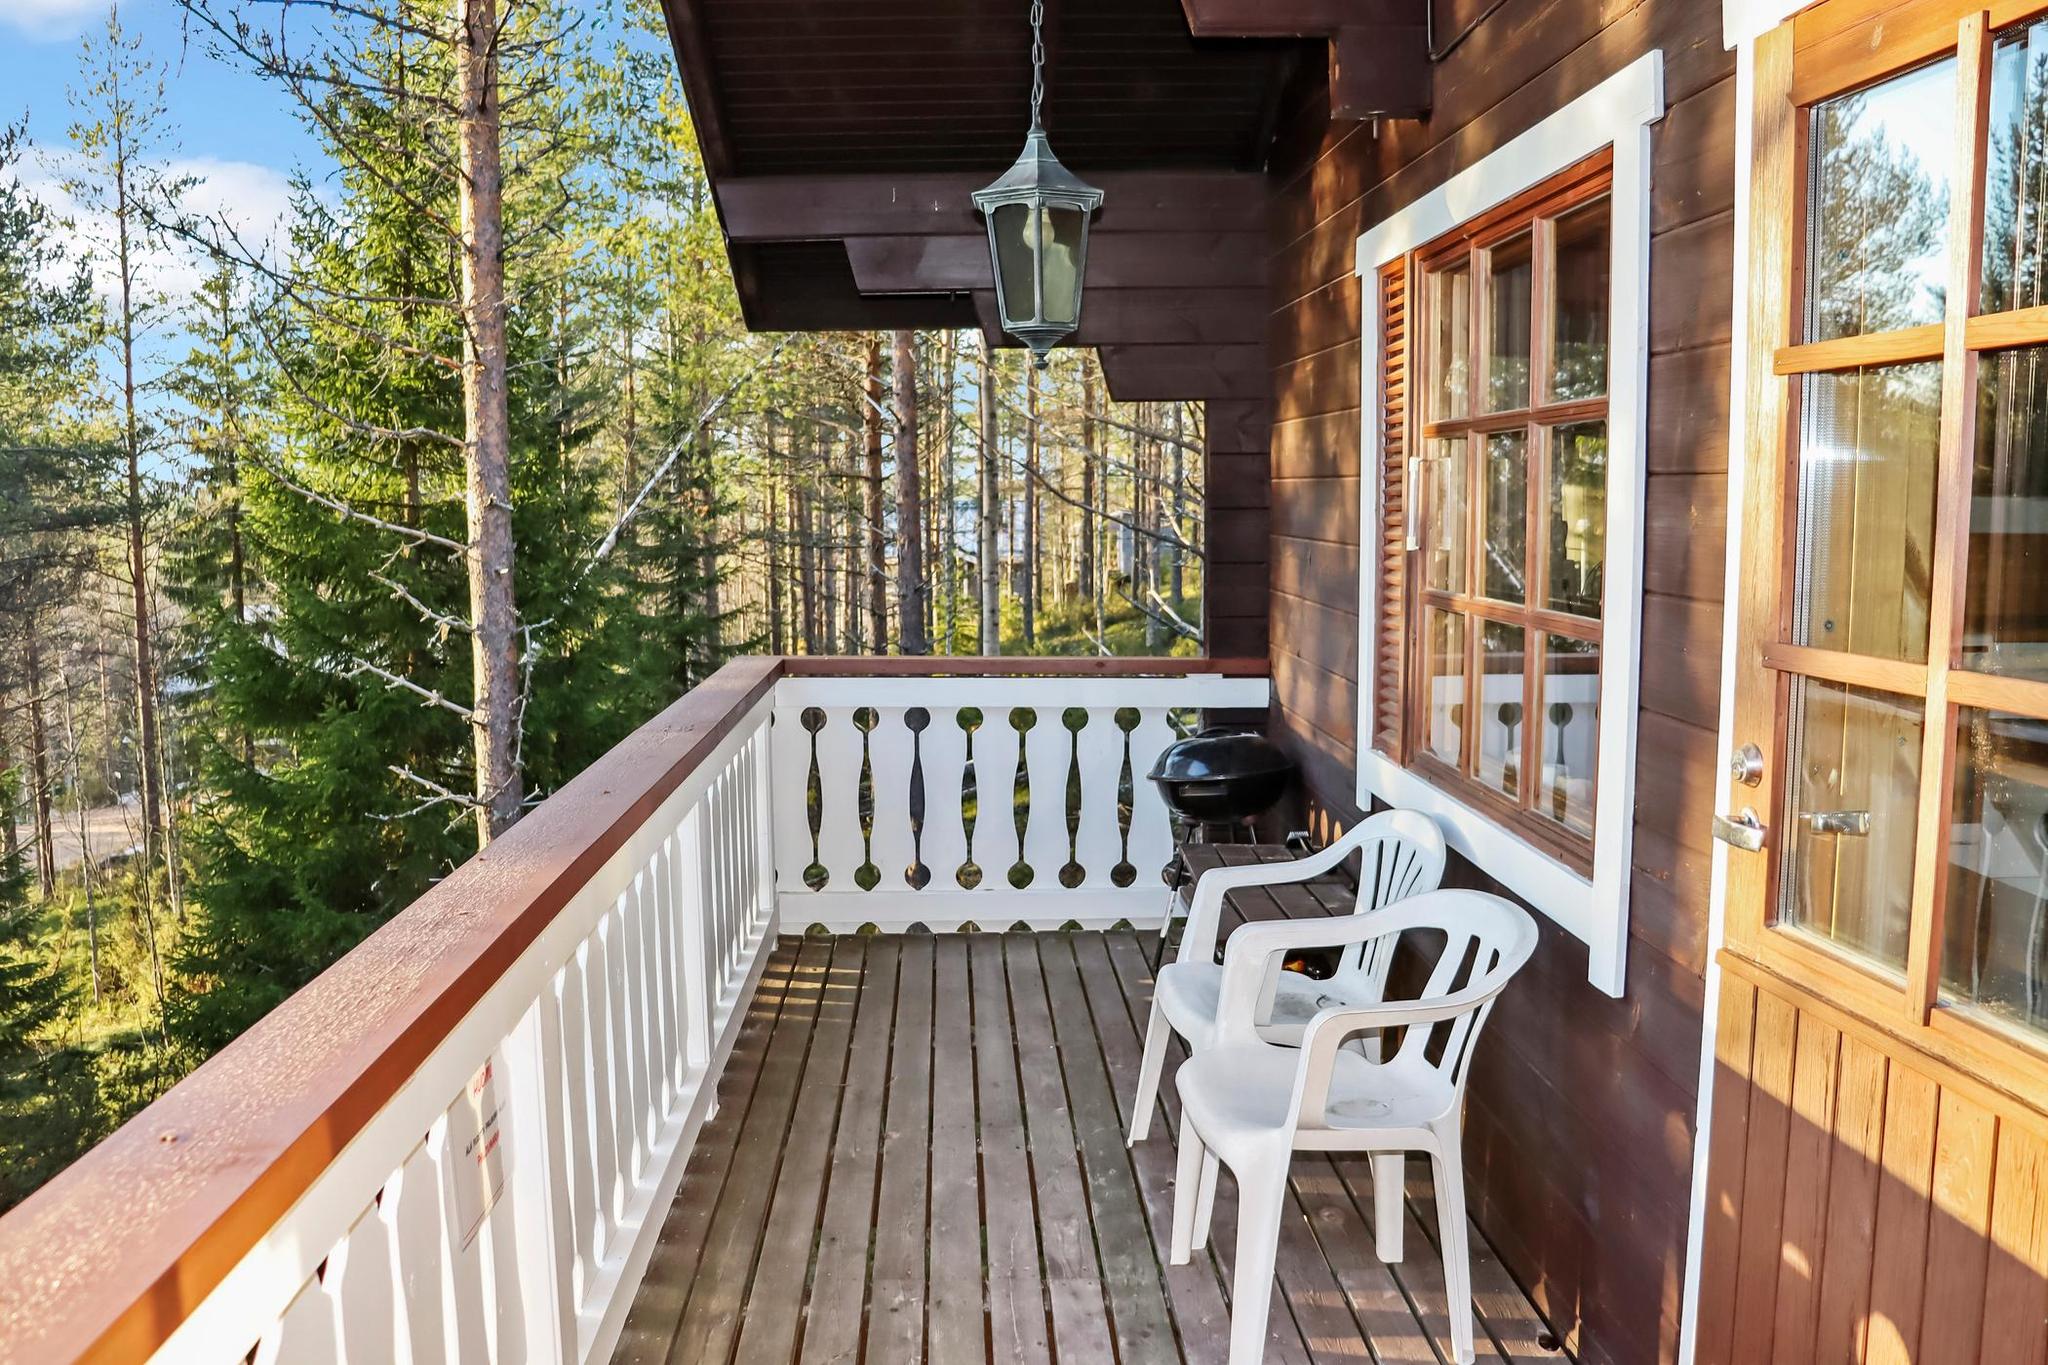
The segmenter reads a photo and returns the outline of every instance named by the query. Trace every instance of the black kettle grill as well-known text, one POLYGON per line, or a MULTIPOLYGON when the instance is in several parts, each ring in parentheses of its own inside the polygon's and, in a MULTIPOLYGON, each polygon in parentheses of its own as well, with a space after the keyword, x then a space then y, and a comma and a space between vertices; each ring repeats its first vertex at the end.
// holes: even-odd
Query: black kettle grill
POLYGON ((1278 802, 1294 774, 1294 765, 1274 743, 1254 731, 1214 726, 1164 749, 1148 774, 1184 833, 1212 843, 1211 833, 1222 831, 1230 838, 1249 833, 1252 822, 1278 802))

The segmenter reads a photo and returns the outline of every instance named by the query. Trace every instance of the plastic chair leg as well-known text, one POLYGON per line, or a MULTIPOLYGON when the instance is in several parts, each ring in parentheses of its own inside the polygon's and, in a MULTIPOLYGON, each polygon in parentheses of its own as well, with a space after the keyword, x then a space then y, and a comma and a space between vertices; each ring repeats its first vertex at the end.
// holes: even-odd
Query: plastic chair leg
POLYGON ((1201 1168, 1195 1213, 1194 1234, 1194 1249, 1203 1249, 1207 1247, 1213 1223, 1213 1214, 1220 1163, 1214 1152, 1205 1152, 1201 1168))
POLYGON ((1148 1135, 1157 1099, 1159 1084, 1172 1029, 1155 998, 1151 1008, 1138 1080, 1128 1124, 1127 1148, 1148 1135))
POLYGON ((1469 1243, 1461 1160, 1458 1148, 1452 1145, 1444 1155, 1431 1154, 1445 1274, 1447 1312, 1449 1316, 1454 1354, 1458 1365, 1472 1365, 1475 1358, 1469 1243))
POLYGON ((1284 1161, 1272 1169, 1234 1171, 1238 1181, 1238 1225, 1232 1295, 1229 1365, 1258 1365, 1263 1360, 1271 1302, 1275 1289, 1275 1269, 1288 1165, 1284 1161))
POLYGON ((1184 1117, 1181 1124, 1174 1191, 1171 1243, 1169 1260, 1172 1265, 1185 1265, 1191 1259, 1198 1204, 1198 1189, 1207 1151, 1192 1124, 1184 1117))
POLYGON ((1375 1252, 1383 1262, 1396 1263, 1403 1259, 1405 1216, 1404 1204, 1405 1152, 1375 1153, 1370 1159, 1372 1175, 1375 1240, 1375 1252))

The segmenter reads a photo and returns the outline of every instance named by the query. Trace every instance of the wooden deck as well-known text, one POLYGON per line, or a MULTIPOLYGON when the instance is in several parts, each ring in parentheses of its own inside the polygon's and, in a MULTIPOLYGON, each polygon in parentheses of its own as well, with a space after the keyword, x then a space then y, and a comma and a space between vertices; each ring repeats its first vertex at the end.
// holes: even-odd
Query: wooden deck
MULTIPOLYGON (((617 1350, 619 1361, 786 1363, 1224 1362, 1234 1213, 1230 1180, 1221 1182, 1212 1249, 1184 1268, 1166 1264, 1175 1155, 1165 1122, 1131 1153, 1123 1145, 1120 1114, 1133 1085, 1150 991, 1149 935, 1115 932, 811 937, 778 943, 719 1089, 720 1109, 701 1136, 617 1350)), ((1431 1362, 1450 1358, 1425 1163, 1411 1163, 1407 1259, 1389 1268, 1371 1251, 1369 1175, 1363 1161, 1298 1158, 1267 1360, 1292 1363, 1431 1362)), ((1543 1322, 1480 1237, 1473 1238, 1481 1359, 1556 1362, 1543 1322)), ((1178 1119, 1169 1063, 1164 1108, 1178 1119)))

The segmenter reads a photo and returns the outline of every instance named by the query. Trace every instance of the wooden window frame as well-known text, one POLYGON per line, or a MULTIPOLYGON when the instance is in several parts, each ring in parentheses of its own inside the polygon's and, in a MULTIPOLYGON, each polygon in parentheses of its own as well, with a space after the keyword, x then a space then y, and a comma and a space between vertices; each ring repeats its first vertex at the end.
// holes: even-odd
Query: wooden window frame
POLYGON ((1361 553, 1358 711, 1357 800, 1364 809, 1383 804, 1423 811, 1437 820, 1451 849, 1588 947, 1587 979, 1611 997, 1625 994, 1631 900, 1642 621, 1644 497, 1647 471, 1651 128, 1664 114, 1664 53, 1654 48, 1364 229, 1355 248, 1360 290, 1361 525, 1378 530, 1375 552, 1361 553), (1407 393, 1410 321, 1405 312, 1405 271, 1414 252, 1574 168, 1601 158, 1611 159, 1608 464, 1596 785, 1599 793, 1590 875, 1459 789, 1405 763, 1401 694, 1390 660, 1404 664, 1414 622, 1405 619, 1401 531, 1407 518, 1406 405, 1391 413, 1385 404, 1407 393))
MULTIPOLYGON (((1949 1058, 1986 1083, 2040 1110, 2048 1090, 2048 1036, 2032 1036, 1967 1003, 1942 998, 1941 964, 1959 709, 1988 708, 2048 720, 2048 683, 1974 671, 1962 665, 1978 357, 1988 351, 2048 343, 2048 307, 1978 314, 1992 51, 2001 31, 2048 15, 2048 0, 1970 5, 1941 0, 1905 7, 1873 0, 1828 0, 1756 39, 1751 170, 1747 401, 1754 441, 1775 442, 1775 456, 1745 491, 1735 714, 1768 717, 1769 734, 1735 731, 1781 759, 1793 680, 1800 677, 1881 691, 1920 702, 1923 729, 1906 961, 1902 974, 1775 922, 1787 837, 1775 831, 1762 855, 1729 855, 1725 944, 1729 953, 1793 985, 1815 992, 1912 1047, 1949 1058), (1799 383, 1808 375, 1916 361, 1942 365, 1927 657, 1925 665, 1789 644, 1799 446, 1799 383), (1945 312, 1941 323, 1812 343, 1802 341, 1809 129, 1813 106, 1948 56, 1957 58, 1956 125, 1947 239, 1945 312)), ((1783 820, 1786 777, 1772 763, 1759 788, 1730 787, 1728 808, 1751 806, 1767 821, 1783 820)))
POLYGON ((1422 420, 1411 420, 1418 469, 1436 440, 1466 440, 1464 591, 1430 588, 1421 566, 1428 552, 1431 480, 1421 479, 1409 495, 1415 524, 1409 538, 1405 618, 1419 625, 1409 633, 1402 676, 1403 742, 1399 759, 1584 875, 1592 873, 1599 796, 1596 770, 1592 834, 1582 834, 1540 813, 1537 782, 1541 740, 1540 678, 1549 634, 1604 645, 1603 621, 1544 607, 1548 582, 1549 436, 1560 428, 1610 419, 1608 385, 1596 399, 1548 401, 1555 287, 1554 226, 1558 219, 1600 202, 1612 206, 1612 155, 1600 154, 1555 176, 1412 253, 1405 271, 1407 316, 1412 320, 1408 403, 1422 420), (1523 630, 1522 715, 1516 760, 1518 793, 1512 798, 1475 776, 1479 724, 1461 726, 1461 758, 1453 767, 1420 742, 1429 726, 1430 674, 1425 622, 1431 609, 1454 614, 1465 622, 1465 715, 1477 716, 1483 678, 1480 644, 1484 621, 1523 630), (1528 236, 1532 268, 1528 404, 1515 408, 1482 412, 1490 325, 1487 300, 1492 251, 1528 236), (1485 511, 1483 450, 1488 436, 1517 432, 1525 436, 1524 602, 1516 604, 1489 597, 1482 592, 1485 511), (1469 272, 1470 316, 1466 341, 1471 374, 1467 414, 1451 419, 1429 414, 1433 327, 1430 282, 1462 262, 1469 272))

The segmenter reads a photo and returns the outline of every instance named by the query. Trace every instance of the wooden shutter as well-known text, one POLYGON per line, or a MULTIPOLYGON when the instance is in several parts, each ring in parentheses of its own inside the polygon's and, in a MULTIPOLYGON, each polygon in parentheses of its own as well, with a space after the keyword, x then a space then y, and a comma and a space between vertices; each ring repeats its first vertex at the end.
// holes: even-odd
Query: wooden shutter
POLYGON ((1379 423, 1381 459, 1382 517, 1378 530, 1379 577, 1372 629, 1376 630, 1375 677, 1368 682, 1374 707, 1370 734, 1373 748, 1401 762, 1406 761, 1403 685, 1406 661, 1408 580, 1407 528, 1409 507, 1408 468, 1409 442, 1408 402, 1409 354, 1408 268, 1404 258, 1383 268, 1378 277, 1381 347, 1381 402, 1372 419, 1379 423))

